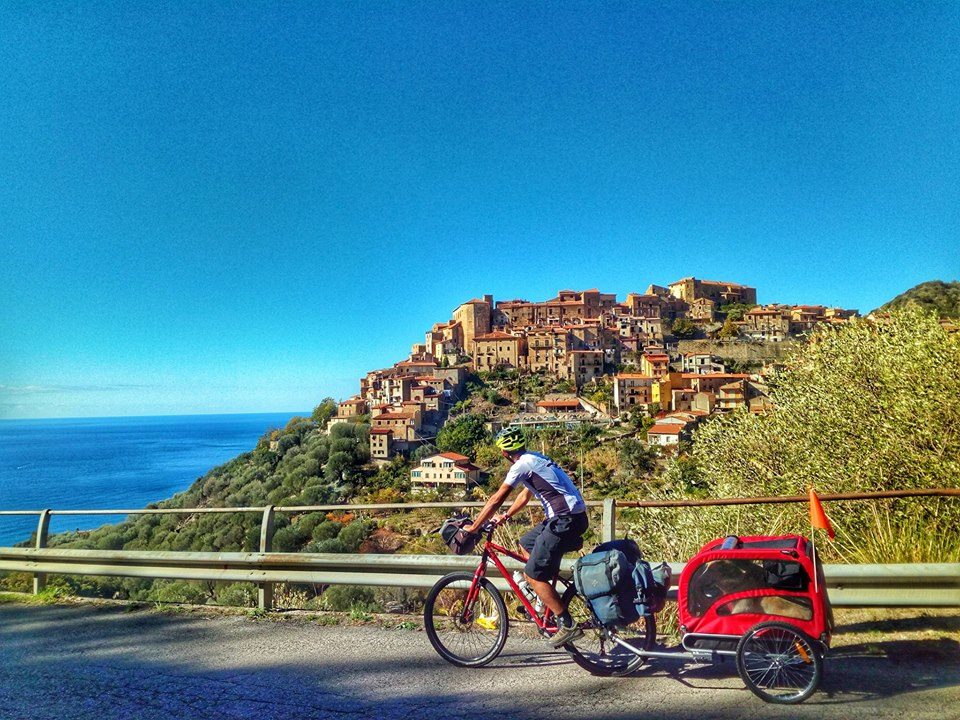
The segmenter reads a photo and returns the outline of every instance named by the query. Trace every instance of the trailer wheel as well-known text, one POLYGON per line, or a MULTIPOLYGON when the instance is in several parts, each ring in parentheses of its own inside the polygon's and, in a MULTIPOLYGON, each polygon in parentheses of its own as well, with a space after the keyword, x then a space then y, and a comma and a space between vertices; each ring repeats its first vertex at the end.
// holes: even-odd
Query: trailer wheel
POLYGON ((804 701, 818 688, 822 673, 822 651, 820 644, 795 627, 783 622, 763 622, 751 628, 740 640, 736 652, 736 660, 738 672, 745 685, 755 694, 766 702, 781 704, 796 704, 804 701))

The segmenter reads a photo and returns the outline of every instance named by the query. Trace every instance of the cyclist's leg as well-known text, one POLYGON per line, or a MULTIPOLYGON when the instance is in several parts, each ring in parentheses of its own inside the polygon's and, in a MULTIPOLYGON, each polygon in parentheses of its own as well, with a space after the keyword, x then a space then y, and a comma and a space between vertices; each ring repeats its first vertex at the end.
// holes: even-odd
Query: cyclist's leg
POLYGON ((587 528, 586 513, 574 515, 559 516, 545 522, 543 530, 537 536, 525 569, 525 573, 532 587, 543 601, 555 614, 560 615, 566 610, 565 604, 560 597, 553 584, 559 570, 562 557, 566 552, 580 546, 580 539, 587 528))
POLYGON ((563 554, 577 545, 581 535, 586 531, 586 515, 560 515, 545 522, 543 529, 537 536, 524 572, 531 586, 543 602, 556 615, 562 615, 566 607, 552 584, 558 573, 563 554))
POLYGON ((519 540, 519 550, 518 554, 526 561, 528 561, 536 543, 536 540, 546 527, 547 521, 543 521, 525 533, 519 540))

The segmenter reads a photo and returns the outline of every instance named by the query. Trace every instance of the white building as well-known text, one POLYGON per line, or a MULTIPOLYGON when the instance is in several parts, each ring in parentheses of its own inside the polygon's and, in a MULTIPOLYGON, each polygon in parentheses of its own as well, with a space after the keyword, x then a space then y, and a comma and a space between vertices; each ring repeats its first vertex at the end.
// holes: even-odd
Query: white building
POLYGON ((415 494, 445 489, 460 489, 464 493, 473 486, 479 483, 480 477, 480 469, 471 463, 468 457, 452 452, 444 452, 421 459, 420 465, 411 471, 411 492, 415 494))

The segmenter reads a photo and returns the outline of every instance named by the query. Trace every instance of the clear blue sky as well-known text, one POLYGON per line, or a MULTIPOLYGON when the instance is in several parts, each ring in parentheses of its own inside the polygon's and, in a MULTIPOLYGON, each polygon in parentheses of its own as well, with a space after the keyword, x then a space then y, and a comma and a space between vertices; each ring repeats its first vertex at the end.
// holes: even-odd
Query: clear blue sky
POLYGON ((393 363, 460 302, 486 292, 501 298, 545 299, 561 288, 596 288, 621 295, 690 275, 755 284, 761 302, 828 303, 868 310, 920 281, 960 276, 960 4, 956 3, 681 3, 97 3, 3 3, 0 16, 0 417, 307 410, 325 395, 349 396, 363 371, 393 363))

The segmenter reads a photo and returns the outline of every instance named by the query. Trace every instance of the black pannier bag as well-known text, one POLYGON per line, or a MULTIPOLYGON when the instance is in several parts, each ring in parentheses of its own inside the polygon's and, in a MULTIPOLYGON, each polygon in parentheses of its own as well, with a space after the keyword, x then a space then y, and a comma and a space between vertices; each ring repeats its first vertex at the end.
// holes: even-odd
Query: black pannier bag
POLYGON ((440 529, 441 536, 451 551, 458 555, 465 555, 471 553, 477 544, 480 535, 469 533, 463 529, 465 526, 471 524, 472 520, 468 517, 446 519, 440 529))

